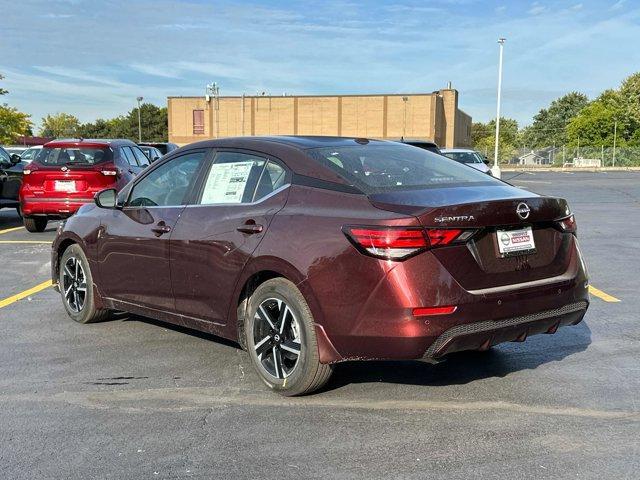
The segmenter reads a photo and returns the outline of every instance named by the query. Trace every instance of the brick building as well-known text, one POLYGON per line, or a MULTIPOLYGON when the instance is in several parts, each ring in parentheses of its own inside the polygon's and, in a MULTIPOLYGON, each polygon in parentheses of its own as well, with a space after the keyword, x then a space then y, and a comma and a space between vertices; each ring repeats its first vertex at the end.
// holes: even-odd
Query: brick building
POLYGON ((251 135, 319 135, 363 137, 389 139, 409 138, 434 140, 441 147, 465 147, 471 145, 471 117, 458 108, 458 90, 448 88, 431 93, 413 94, 342 95, 318 96, 314 95, 280 96, 176 97, 168 97, 169 141, 180 145, 211 138, 251 135))

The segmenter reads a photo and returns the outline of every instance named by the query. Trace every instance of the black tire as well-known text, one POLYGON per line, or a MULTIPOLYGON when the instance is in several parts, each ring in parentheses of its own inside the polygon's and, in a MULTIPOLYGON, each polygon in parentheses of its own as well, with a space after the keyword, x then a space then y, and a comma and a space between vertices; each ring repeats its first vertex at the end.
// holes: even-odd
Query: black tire
POLYGON ((292 396, 308 394, 324 386, 333 372, 333 366, 320 363, 313 316, 303 296, 293 283, 283 278, 276 278, 267 281, 258 286, 249 299, 244 320, 244 332, 247 350, 258 375, 269 388, 285 396, 292 396), (263 320, 265 312, 270 320, 263 320), (293 353, 297 347, 298 354, 293 353), (261 313, 257 312, 262 305, 261 313), (286 313, 283 320, 282 312, 286 313))
POLYGON ((23 220, 24 225, 27 231, 35 233, 43 232, 46 228, 48 220, 47 217, 43 217, 37 216, 39 217, 24 217, 23 220))
POLYGON ((96 309, 95 304, 93 281, 88 261, 83 251, 76 243, 66 249, 60 261, 58 281, 63 304, 69 316, 76 322, 86 324, 107 320, 111 312, 104 309, 96 309), (84 292, 80 291, 84 288, 84 292))

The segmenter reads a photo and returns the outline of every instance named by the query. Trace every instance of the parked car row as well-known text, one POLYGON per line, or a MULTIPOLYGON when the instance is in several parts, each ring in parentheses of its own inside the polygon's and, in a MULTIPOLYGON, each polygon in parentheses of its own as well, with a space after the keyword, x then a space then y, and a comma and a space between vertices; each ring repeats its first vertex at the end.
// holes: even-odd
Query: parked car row
MULTIPOLYGON (((588 306, 588 279, 577 241, 575 220, 565 199, 538 196, 424 149, 395 142, 333 137, 247 137, 195 143, 164 156, 123 186, 116 180, 139 149, 127 141, 60 143, 46 146, 48 160, 34 159, 28 190, 39 210, 77 193, 73 209, 106 186, 59 227, 52 251, 52 277, 69 317, 81 324, 107 319, 113 311, 126 311, 186 326, 237 341, 246 349, 259 376, 270 389, 286 395, 306 394, 322 387, 332 374, 334 363, 352 359, 426 359, 433 362, 452 352, 472 349, 485 350, 499 342, 522 341, 530 335, 555 332, 559 327, 580 323, 588 306)), ((28 219, 36 214, 25 210, 28 219)))
POLYGON ((162 157, 165 152, 173 151, 179 147, 172 143, 142 143, 138 145, 127 140, 57 140, 43 146, 0 148, 0 208, 15 208, 22 215, 26 229, 31 232, 40 232, 44 230, 49 219, 65 218, 71 215, 83 204, 92 201, 95 193, 103 188, 110 186, 121 188, 146 166, 162 157))

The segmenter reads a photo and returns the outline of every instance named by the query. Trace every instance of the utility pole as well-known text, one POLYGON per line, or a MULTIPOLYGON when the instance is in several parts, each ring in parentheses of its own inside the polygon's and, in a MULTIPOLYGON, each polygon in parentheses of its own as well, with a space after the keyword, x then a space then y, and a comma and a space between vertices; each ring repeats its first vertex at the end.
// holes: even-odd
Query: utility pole
POLYGON ((501 178, 501 172, 498 164, 499 142, 500 113, 501 105, 502 74, 503 58, 503 47, 505 42, 505 38, 501 38, 498 40, 499 46, 499 59, 498 78, 497 101, 496 129, 495 138, 494 161, 494 165, 492 169, 492 175, 497 178, 501 178))
POLYGON ((215 121, 216 125, 216 138, 219 138, 219 87, 216 82, 207 85, 206 88, 207 96, 212 95, 214 98, 215 121))
POLYGON ((137 97, 138 113, 138 139, 140 144, 142 141, 141 118, 141 109, 140 111, 141 106, 141 102, 143 99, 142 95, 137 97))
POLYGON ((614 132, 613 147, 612 162, 612 166, 615 167, 616 148, 617 132, 617 121, 618 120, 614 121, 614 132))

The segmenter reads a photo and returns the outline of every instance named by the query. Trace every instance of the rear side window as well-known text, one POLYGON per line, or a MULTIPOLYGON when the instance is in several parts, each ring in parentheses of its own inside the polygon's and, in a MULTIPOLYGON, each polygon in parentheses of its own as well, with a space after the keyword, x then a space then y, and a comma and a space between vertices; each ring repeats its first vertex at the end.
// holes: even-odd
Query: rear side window
POLYGON ((310 157, 334 171, 347 181, 367 194, 386 191, 459 186, 502 185, 499 181, 492 178, 483 173, 452 161, 423 149, 419 149, 403 144, 390 142, 383 144, 371 144, 352 146, 327 147, 305 150, 310 157))
POLYGON ((127 206, 132 207, 175 206, 183 205, 195 182, 199 170, 205 156, 205 152, 200 151, 186 154, 175 158, 161 165, 145 176, 134 186, 127 206))
POLYGON ((73 147, 44 147, 37 155, 34 159, 34 162, 44 166, 79 165, 92 165, 107 161, 111 158, 111 150, 107 148, 73 147))
POLYGON ((219 152, 216 156, 215 160, 210 169, 204 183, 200 204, 230 204, 251 203, 259 200, 285 184, 286 170, 278 164, 263 157, 239 152, 219 152))

